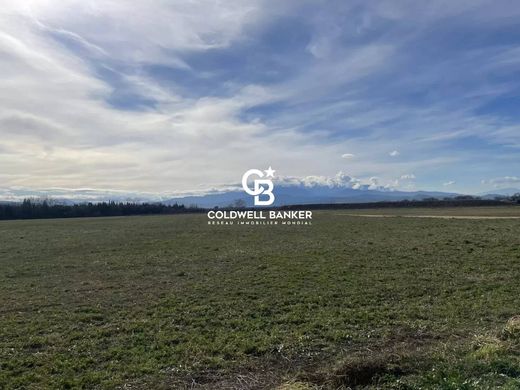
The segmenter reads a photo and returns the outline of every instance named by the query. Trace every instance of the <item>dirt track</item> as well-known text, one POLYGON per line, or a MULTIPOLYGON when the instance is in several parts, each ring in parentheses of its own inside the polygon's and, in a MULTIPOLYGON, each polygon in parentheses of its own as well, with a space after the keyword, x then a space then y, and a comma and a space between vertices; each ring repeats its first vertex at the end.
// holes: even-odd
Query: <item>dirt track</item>
POLYGON ((401 215, 379 214, 360 214, 342 213, 338 213, 341 215, 359 217, 382 218, 394 218, 398 217, 411 218, 426 218, 449 219, 467 219, 476 220, 499 219, 520 219, 520 216, 464 216, 442 215, 401 215))

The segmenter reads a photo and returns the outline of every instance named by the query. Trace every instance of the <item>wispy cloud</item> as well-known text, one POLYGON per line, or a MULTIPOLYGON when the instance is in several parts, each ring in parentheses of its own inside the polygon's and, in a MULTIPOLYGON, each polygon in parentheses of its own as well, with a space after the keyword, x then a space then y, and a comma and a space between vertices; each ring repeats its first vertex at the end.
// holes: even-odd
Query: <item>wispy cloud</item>
POLYGON ((348 163, 348 175, 368 185, 390 185, 397 180, 412 181, 404 172, 415 172, 424 187, 435 187, 447 171, 461 189, 476 191, 504 183, 490 180, 480 183, 480 177, 513 177, 520 168, 520 138, 517 93, 520 37, 515 33, 520 19, 520 6, 499 1, 434 1, 424 5, 405 1, 360 3, 351 1, 317 4, 295 1, 154 1, 142 3, 83 1, 51 2, 6 0, 0 12, 0 165, 4 187, 45 188, 110 188, 141 193, 201 190, 236 181, 246 169, 271 165, 284 175, 295 177, 332 177, 348 163))

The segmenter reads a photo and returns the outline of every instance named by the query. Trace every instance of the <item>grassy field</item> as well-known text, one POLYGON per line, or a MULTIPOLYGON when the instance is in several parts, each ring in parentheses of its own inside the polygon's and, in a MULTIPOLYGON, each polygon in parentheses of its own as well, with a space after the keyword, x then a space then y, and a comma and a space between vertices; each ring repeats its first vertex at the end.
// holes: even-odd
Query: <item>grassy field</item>
MULTIPOLYGON (((133 389, 203 388, 216 389, 278 388, 287 389, 387 388, 392 389, 520 389, 520 316, 520 260, 520 220, 493 219, 479 220, 408 218, 371 218, 343 215, 353 210, 315 212, 312 226, 207 226, 205 215, 192 215, 56 220, 0 221, 0 389, 116 388, 133 389)), ((499 208, 496 215, 519 215, 520 208, 499 208)), ((444 212, 477 215, 483 211, 466 209, 444 212)), ((442 213, 442 209, 420 211, 425 214, 442 213)), ((380 212, 361 209, 361 215, 380 212)))

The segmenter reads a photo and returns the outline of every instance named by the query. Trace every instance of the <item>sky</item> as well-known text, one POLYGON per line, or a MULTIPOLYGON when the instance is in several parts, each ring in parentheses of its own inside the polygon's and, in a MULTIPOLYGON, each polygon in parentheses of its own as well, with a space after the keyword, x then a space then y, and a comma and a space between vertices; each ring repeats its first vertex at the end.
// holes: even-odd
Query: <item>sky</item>
POLYGON ((3 0, 0 16, 0 195, 22 190, 70 191, 87 189, 156 194, 195 193, 237 184, 246 170, 274 168, 278 178, 312 183, 369 184, 400 190, 430 190, 476 193, 520 185, 520 3, 516 1, 346 1, 266 0, 186 1, 3 0))

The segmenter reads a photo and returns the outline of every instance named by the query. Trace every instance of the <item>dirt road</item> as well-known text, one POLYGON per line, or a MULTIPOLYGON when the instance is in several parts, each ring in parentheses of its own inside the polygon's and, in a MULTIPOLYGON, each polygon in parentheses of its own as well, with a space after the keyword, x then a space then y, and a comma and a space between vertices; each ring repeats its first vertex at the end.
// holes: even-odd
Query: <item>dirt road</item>
POLYGON ((426 218, 449 219, 466 219, 477 220, 500 219, 520 219, 520 216, 465 216, 443 215, 401 215, 379 214, 359 214, 343 213, 339 213, 339 215, 351 216, 358 217, 381 218, 394 218, 398 217, 409 218, 426 218))

